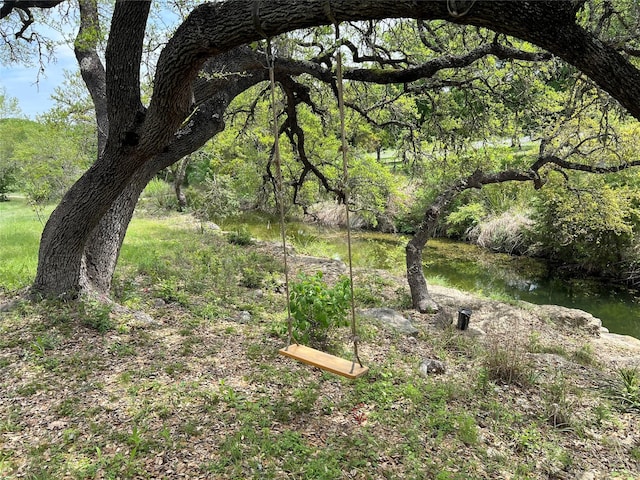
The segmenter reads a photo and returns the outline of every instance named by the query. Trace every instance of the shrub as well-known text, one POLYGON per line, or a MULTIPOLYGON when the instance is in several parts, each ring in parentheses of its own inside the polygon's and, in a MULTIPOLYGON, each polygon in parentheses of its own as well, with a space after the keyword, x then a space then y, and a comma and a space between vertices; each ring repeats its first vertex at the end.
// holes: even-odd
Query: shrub
POLYGON ((296 282, 292 282, 290 289, 290 305, 294 334, 298 340, 306 343, 325 344, 329 333, 335 327, 348 325, 347 314, 350 303, 350 280, 346 277, 342 277, 333 287, 329 287, 323 279, 322 272, 318 272, 314 275, 301 274, 296 282))
POLYGON ((220 222, 231 216, 237 215, 240 211, 240 200, 238 195, 234 188, 231 176, 227 175, 217 175, 213 178, 208 178, 204 181, 203 188, 197 191, 190 191, 190 203, 196 217, 202 220, 220 222))
POLYGON ((243 228, 235 231, 230 232, 227 234, 227 238, 228 242, 235 245, 244 246, 253 245, 254 241, 251 236, 248 230, 243 228))
POLYGON ((469 239, 480 246, 494 251, 512 254, 524 254, 529 250, 530 244, 527 233, 533 222, 526 213, 510 210, 499 215, 494 216, 478 224, 468 232, 469 239))
POLYGON ((177 209, 177 198, 172 186, 168 183, 158 178, 154 178, 148 183, 143 192, 144 198, 148 199, 151 205, 152 206, 160 210, 172 210, 177 209))

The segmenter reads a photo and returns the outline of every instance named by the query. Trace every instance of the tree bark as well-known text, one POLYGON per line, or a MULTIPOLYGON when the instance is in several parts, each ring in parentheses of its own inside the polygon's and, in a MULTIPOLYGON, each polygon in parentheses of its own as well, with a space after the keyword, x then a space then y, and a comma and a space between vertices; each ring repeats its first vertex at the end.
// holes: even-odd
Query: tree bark
POLYGON ((124 237, 139 197, 147 184, 158 172, 202 147, 206 142, 224 129, 223 114, 230 102, 239 94, 251 86, 264 80, 266 76, 261 63, 257 61, 255 55, 246 49, 238 49, 211 62, 206 67, 206 71, 213 72, 225 66, 230 69, 240 71, 256 66, 261 68, 254 74, 215 80, 221 93, 213 94, 217 90, 211 88, 211 81, 199 83, 195 89, 196 95, 195 99, 200 105, 187 124, 177 132, 174 142, 166 148, 165 152, 157 156, 136 172, 127 186, 101 221, 88 240, 82 265, 80 280, 80 292, 93 291, 103 295, 108 295, 124 237))
POLYGON ((174 177, 174 189, 176 197, 178 204, 178 211, 183 211, 187 206, 187 199, 182 189, 183 184, 186 178, 186 173, 188 165, 190 161, 190 156, 187 156, 179 161, 174 177))

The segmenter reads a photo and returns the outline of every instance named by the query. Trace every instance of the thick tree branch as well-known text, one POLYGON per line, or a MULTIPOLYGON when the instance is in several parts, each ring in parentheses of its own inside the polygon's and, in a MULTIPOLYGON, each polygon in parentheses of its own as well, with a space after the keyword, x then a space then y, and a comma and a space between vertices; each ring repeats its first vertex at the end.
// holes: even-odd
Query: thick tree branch
MULTIPOLYGON (((138 129, 144 119, 144 108, 141 103, 140 92, 140 69, 146 24, 151 4, 150 0, 131 1, 121 0, 116 2, 111 24, 110 34, 105 54, 106 60, 107 102, 108 117, 110 126, 109 141, 115 149, 135 147, 139 144, 140 133, 138 129)), ((178 124, 170 133, 177 131, 178 124)))
POLYGON ((66 0, 4 0, 0 9, 0 20, 11 14, 15 9, 24 12, 28 17, 32 17, 30 10, 31 8, 48 9, 53 8, 66 0))
POLYGON ((81 0, 79 4, 80 12, 80 27, 74 43, 75 54, 83 80, 88 89, 95 108, 97 127, 98 149, 99 155, 103 152, 106 144, 108 129, 108 118, 106 84, 106 72, 97 51, 100 34, 100 26, 97 7, 97 0, 81 0))
POLYGON ((604 174, 615 173, 635 167, 640 166, 640 160, 632 161, 609 166, 599 166, 584 164, 567 160, 554 155, 545 155, 538 158, 536 162, 530 167, 534 171, 538 171, 546 165, 551 164, 564 169, 596 174, 604 174))

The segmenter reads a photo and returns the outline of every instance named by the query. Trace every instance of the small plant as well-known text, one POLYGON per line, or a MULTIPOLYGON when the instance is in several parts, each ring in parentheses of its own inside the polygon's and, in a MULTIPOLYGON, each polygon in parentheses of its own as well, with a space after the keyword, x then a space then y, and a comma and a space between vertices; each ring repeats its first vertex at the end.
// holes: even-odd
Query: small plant
POLYGON ((252 245, 255 243, 248 230, 243 228, 227 233, 227 241, 232 244, 242 246, 247 246, 252 245))
POLYGON ((534 371, 529 360, 525 355, 521 348, 516 345, 512 345, 506 348, 496 342, 489 346, 487 353, 484 360, 484 367, 488 375, 488 379, 497 383, 508 384, 514 384, 524 386, 535 383, 534 371))
POLYGON ((538 332, 534 332, 530 335, 528 344, 527 349, 530 353, 541 354, 554 354, 564 356, 568 355, 563 346, 559 345, 545 345, 541 342, 540 338, 540 334, 538 332))
POLYGON ((180 281, 174 277, 170 277, 159 282, 156 288, 158 297, 169 303, 178 303, 184 305, 188 303, 188 296, 184 291, 180 281))
POLYGON ((247 288, 259 288, 263 286, 264 278, 264 273, 259 270, 250 267, 242 268, 242 273, 240 281, 240 285, 247 288))
POLYGON ((94 329, 100 333, 104 333, 114 328, 114 325, 110 317, 112 306, 106 303, 101 302, 97 300, 87 300, 80 303, 80 311, 82 323, 86 326, 94 329))
POLYGON ((640 372, 637 367, 633 368, 620 368, 617 372, 618 375, 617 382, 615 382, 611 392, 614 399, 619 402, 623 410, 628 411, 635 411, 640 412, 640 372))
POLYGON ((545 416, 547 421, 554 427, 560 429, 566 429, 571 427, 571 418, 574 407, 573 403, 568 398, 568 387, 565 379, 562 375, 558 375, 555 380, 549 387, 544 397, 545 405, 545 416))
POLYGON ((590 344, 585 344, 571 354, 571 358, 577 363, 587 366, 594 365, 597 361, 594 355, 593 349, 590 344))
POLYGON ((301 274, 297 282, 292 282, 290 289, 290 302, 291 312, 296 338, 301 341, 322 344, 326 342, 331 328, 348 325, 347 314, 350 303, 350 280, 344 276, 333 287, 329 287, 322 278, 322 272, 318 272, 314 275, 301 274))
POLYGON ((411 308, 413 304, 412 301, 411 295, 409 291, 406 287, 400 287, 395 290, 396 300, 395 302, 398 308, 403 309, 407 309, 411 308))
POLYGON ((32 342, 31 347, 32 352, 37 356, 41 357, 45 356, 46 351, 51 350, 55 348, 57 342, 55 338, 49 335, 45 334, 46 335, 39 336, 32 342))
POLYGON ((289 241, 297 247, 304 249, 319 241, 318 235, 303 229, 300 229, 291 231, 288 235, 289 241))

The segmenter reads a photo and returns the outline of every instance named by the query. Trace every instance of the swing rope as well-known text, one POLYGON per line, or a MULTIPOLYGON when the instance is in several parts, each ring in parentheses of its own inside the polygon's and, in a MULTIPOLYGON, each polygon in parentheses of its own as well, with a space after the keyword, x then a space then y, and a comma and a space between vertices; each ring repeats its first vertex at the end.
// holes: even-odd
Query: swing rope
POLYGON ((287 348, 291 345, 292 339, 296 340, 293 335, 290 301, 288 260, 286 238, 286 231, 284 207, 284 195, 283 180, 279 142, 278 113, 276 107, 275 59, 275 56, 272 50, 271 38, 262 30, 259 14, 260 1, 253 1, 252 17, 255 29, 259 33, 266 39, 266 61, 269 74, 270 88, 270 101, 272 116, 272 132, 274 137, 273 154, 273 158, 276 171, 275 188, 275 197, 279 212, 279 219, 281 238, 285 283, 285 289, 287 312, 287 327, 288 333, 287 348))
POLYGON ((351 229, 349 205, 349 195, 350 191, 348 169, 348 158, 347 154, 348 147, 346 139, 344 96, 342 64, 342 56, 340 50, 340 38, 339 23, 333 19, 335 30, 335 36, 337 48, 336 69, 336 77, 341 136, 341 143, 343 174, 343 199, 345 207, 345 215, 347 235, 347 244, 351 302, 351 331, 354 357, 360 366, 363 366, 358 353, 358 343, 359 339, 357 335, 354 294, 351 236, 351 229))
POLYGON ((274 145, 274 152, 273 154, 276 171, 276 200, 278 205, 283 258, 285 281, 285 290, 287 310, 287 323, 288 335, 287 346, 290 345, 293 337, 290 298, 289 285, 288 260, 286 238, 286 231, 284 207, 283 182, 279 142, 278 116, 276 107, 275 78, 274 65, 275 59, 273 55, 270 39, 268 37, 267 42, 267 59, 269 71, 272 118, 273 125, 274 145))
MULTIPOLYGON (((368 368, 363 366, 358 353, 358 341, 355 316, 355 311, 349 207, 347 144, 346 140, 341 56, 338 47, 338 55, 336 67, 338 100, 340 116, 341 144, 343 167, 343 180, 344 186, 343 197, 346 213, 348 256, 351 302, 351 331, 354 355, 355 360, 350 362, 334 356, 299 344, 293 333, 289 285, 288 261, 284 204, 284 185, 279 144, 278 116, 276 106, 275 61, 270 38, 261 27, 259 16, 259 0, 253 3, 252 15, 255 28, 266 40, 267 67, 269 71, 270 91, 274 141, 273 156, 276 172, 276 201, 279 208, 280 226, 284 268, 285 272, 285 290, 287 309, 287 327, 288 333, 287 346, 280 350, 281 354, 291 357, 308 364, 351 378, 356 378, 367 373, 368 368), (292 345, 292 339, 295 343, 295 349, 292 345), (356 360, 360 367, 356 369, 356 360)), ((336 43, 339 43, 339 33, 338 22, 332 17, 329 3, 329 17, 335 25, 336 43)))

